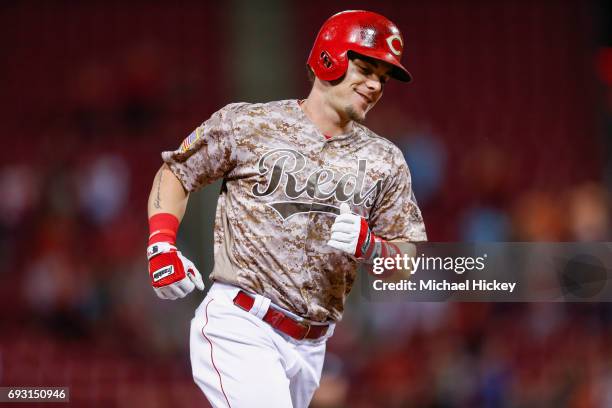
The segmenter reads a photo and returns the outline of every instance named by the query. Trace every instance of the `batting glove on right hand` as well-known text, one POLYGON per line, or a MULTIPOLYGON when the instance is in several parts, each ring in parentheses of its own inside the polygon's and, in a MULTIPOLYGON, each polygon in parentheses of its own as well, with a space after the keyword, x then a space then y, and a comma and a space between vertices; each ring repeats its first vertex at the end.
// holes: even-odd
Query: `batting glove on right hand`
POLYGON ((162 299, 172 299, 183 298, 192 291, 196 287, 200 290, 204 290, 204 284, 201 275, 193 263, 181 254, 174 245, 167 242, 159 242, 150 245, 147 249, 147 255, 149 263, 149 272, 151 279, 151 283, 158 297, 162 299))
POLYGON ((352 213, 350 207, 347 203, 342 203, 340 207, 340 212, 331 228, 331 237, 327 244, 332 247, 355 257, 358 261, 368 263, 377 257, 391 257, 401 252, 397 246, 375 235, 371 230, 365 218, 352 213))

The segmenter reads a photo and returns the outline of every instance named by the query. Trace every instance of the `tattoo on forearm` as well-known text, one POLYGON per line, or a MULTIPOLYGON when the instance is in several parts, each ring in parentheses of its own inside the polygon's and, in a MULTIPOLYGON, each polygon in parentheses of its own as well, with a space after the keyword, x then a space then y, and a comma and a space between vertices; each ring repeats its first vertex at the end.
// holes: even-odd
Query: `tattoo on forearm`
POLYGON ((163 175, 163 171, 160 171, 158 180, 157 184, 157 188, 156 195, 154 202, 154 207, 157 209, 161 209, 161 202, 160 191, 161 183, 163 175))

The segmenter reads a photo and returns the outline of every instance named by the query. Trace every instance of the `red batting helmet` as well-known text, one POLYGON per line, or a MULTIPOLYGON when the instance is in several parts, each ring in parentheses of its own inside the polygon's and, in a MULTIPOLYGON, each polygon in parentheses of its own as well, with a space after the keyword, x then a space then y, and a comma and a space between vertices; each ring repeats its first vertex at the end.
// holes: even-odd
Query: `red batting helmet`
POLYGON ((391 77, 408 83, 413 77, 400 63, 404 43, 399 29, 390 21, 382 15, 368 11, 356 10, 349 10, 335 14, 324 23, 318 34, 307 62, 318 79, 329 81, 338 79, 347 72, 348 60, 347 52, 351 51, 369 57, 387 62, 394 67, 391 73, 391 77))

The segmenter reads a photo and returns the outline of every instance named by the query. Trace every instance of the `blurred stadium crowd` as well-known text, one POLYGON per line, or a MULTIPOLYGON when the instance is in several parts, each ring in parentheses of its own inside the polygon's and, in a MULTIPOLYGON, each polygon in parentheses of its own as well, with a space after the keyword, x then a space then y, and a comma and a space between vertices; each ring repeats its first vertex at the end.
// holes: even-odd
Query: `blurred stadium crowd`
MULTIPOLYGON (((198 124, 223 105, 234 100, 232 81, 222 66, 235 40, 220 34, 231 19, 230 7, 240 7, 240 1, 225 8, 188 2, 180 6, 134 2, 127 5, 10 2, 0 7, 0 22, 10 35, 2 41, 10 60, 2 67, 4 148, 0 168, 0 308, 0 385, 70 385, 73 405, 115 407, 207 406, 204 398, 191 379, 188 354, 188 322, 202 294, 180 302, 160 302, 149 287, 144 250, 146 239, 146 198, 163 149, 172 149, 198 124)), ((610 134, 612 71, 609 50, 601 49, 599 78, 596 70, 598 5, 579 2, 421 2, 395 10, 392 2, 358 2, 348 7, 372 9, 388 15, 402 27, 408 44, 405 62, 417 79, 408 88, 393 84, 366 124, 401 147, 412 170, 414 187, 432 241, 610 241, 610 134)), ((353 294, 346 317, 331 340, 322 383, 312 407, 612 407, 612 307, 608 304, 371 303, 353 294)), ((322 2, 289 6, 284 12, 301 27, 289 34, 293 60, 303 61, 321 21, 339 9, 322 2)), ((277 97, 304 97, 308 85, 302 68, 291 77, 292 88, 277 97)), ((204 244, 190 240, 195 253, 204 244)), ((218 191, 204 191, 213 200, 218 191)))

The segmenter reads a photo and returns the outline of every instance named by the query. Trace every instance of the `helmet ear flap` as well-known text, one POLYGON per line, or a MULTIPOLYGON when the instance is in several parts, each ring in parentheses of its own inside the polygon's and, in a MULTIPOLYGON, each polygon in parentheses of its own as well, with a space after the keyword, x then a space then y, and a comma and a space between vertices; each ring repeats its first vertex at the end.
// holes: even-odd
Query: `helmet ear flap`
POLYGON ((320 49, 312 52, 309 61, 313 61, 311 66, 316 77, 322 80, 329 81, 334 81, 340 78, 345 74, 348 67, 348 60, 346 52, 342 52, 336 55, 335 55, 333 50, 329 51, 325 49, 320 49))

